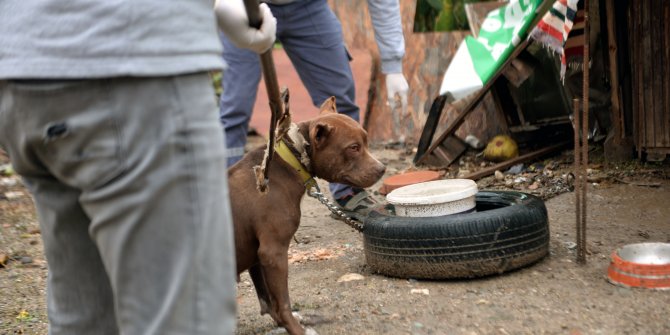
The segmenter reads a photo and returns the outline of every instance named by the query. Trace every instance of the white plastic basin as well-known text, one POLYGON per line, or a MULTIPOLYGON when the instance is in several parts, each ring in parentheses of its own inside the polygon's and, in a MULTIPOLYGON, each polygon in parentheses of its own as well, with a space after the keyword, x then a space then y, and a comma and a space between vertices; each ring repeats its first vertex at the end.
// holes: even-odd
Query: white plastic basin
POLYGON ((395 206, 395 214, 399 216, 420 217, 440 216, 466 212, 474 209, 476 204, 475 199, 475 195, 478 191, 476 183, 472 180, 466 179, 449 179, 426 182, 410 185, 398 188, 389 193, 386 197, 387 201, 395 206))

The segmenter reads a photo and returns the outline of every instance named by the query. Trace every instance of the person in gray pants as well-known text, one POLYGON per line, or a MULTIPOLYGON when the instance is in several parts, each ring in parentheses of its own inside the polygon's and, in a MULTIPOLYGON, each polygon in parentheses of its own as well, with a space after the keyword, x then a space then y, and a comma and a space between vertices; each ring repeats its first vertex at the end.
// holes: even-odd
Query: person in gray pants
MULTIPOLYGON (((338 112, 359 121, 359 108, 355 103, 355 84, 349 63, 351 59, 344 44, 341 25, 325 0, 265 0, 278 22, 277 38, 293 64, 310 95, 314 105, 318 106, 330 96, 335 96, 338 112)), ((240 160, 243 154, 249 124, 261 75, 261 69, 257 58, 248 51, 235 47, 223 33, 221 38, 224 45, 223 57, 229 67, 223 77, 223 91, 220 101, 220 120, 225 129, 229 166, 240 160)), ((382 62, 382 72, 386 74, 387 93, 391 104, 395 102, 396 93, 400 96, 400 102, 406 106, 408 85, 402 73, 402 61, 404 54, 404 44, 398 0, 368 0, 371 17, 382 62)), ((348 214, 365 214, 374 203, 363 190, 340 184, 330 184, 331 194, 348 214)))
MULTIPOLYGON (((161 334, 233 334, 236 324, 236 270, 223 138, 214 93, 208 71, 222 68, 221 49, 212 1, 140 1, 42 0, 38 1, 0 1, 0 145, 9 155, 13 166, 33 196, 38 214, 48 267, 47 308, 50 335, 161 334)), ((219 9, 233 18, 227 28, 245 46, 261 52, 271 47, 277 23, 264 5, 264 25, 258 30, 249 27, 243 12, 219 9)), ((234 3, 241 9, 241 0, 225 0, 224 8, 234 3)))

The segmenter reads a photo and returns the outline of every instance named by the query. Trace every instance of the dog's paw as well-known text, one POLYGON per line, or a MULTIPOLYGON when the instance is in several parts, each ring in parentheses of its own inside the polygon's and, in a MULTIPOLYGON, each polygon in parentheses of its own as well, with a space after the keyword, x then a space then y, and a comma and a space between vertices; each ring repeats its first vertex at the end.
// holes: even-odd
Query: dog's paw
POLYGON ((277 327, 270 331, 265 334, 266 335, 284 335, 288 334, 285 328, 283 327, 277 327))
POLYGON ((271 311, 269 306, 268 302, 263 299, 259 299, 260 309, 260 313, 261 315, 270 314, 271 311))
MULTIPOLYGON (((265 335, 284 335, 288 334, 288 333, 285 328, 281 327, 278 327, 266 333, 265 335)), ((306 329, 305 327, 305 331, 304 335, 319 335, 313 328, 307 327, 306 329)))
POLYGON ((293 310, 292 314, 294 318, 300 322, 302 322, 303 321, 303 317, 298 312, 294 311, 293 310))

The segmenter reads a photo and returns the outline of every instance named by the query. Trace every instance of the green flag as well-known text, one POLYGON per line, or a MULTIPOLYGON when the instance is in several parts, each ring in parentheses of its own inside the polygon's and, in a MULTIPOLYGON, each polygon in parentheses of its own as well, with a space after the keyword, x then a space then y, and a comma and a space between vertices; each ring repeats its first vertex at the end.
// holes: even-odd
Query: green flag
POLYGON ((546 3, 551 4, 551 1, 535 0, 512 0, 506 5, 492 11, 487 15, 481 27, 478 38, 467 36, 464 41, 459 47, 453 59, 444 76, 440 90, 440 94, 448 94, 456 101, 482 88, 505 61, 520 42, 525 39, 531 27, 548 7, 546 3))

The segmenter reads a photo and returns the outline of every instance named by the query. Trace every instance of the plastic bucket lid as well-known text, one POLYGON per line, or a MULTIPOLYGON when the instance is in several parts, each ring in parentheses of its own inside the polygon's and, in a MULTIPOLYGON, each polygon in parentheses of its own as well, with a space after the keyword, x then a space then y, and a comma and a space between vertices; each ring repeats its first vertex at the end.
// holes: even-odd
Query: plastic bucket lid
POLYGON ((410 185, 398 188, 389 193, 386 198, 389 203, 396 205, 425 205, 438 204, 460 200, 473 196, 477 193, 477 185, 473 180, 467 179, 447 179, 427 182, 410 185))

